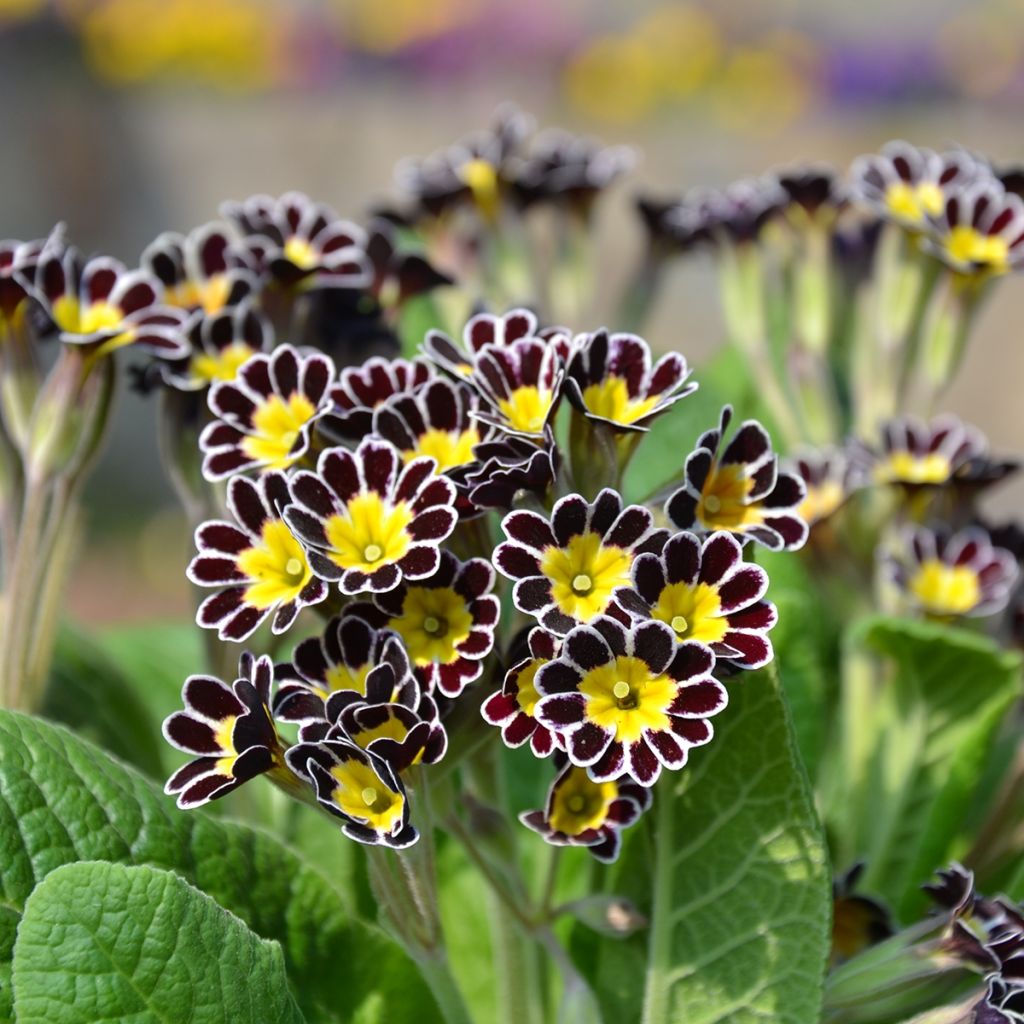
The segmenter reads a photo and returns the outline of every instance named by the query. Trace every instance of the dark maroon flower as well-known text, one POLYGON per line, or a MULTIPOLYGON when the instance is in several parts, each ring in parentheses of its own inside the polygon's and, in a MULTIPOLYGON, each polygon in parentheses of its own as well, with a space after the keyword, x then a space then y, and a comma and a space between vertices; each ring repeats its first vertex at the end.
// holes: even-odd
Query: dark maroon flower
POLYGON ((726 707, 728 693, 712 675, 716 658, 709 647, 695 641, 678 642, 670 626, 655 620, 646 620, 627 628, 614 619, 601 615, 590 625, 577 626, 567 635, 557 658, 539 669, 534 683, 542 696, 534 712, 541 723, 560 734, 572 764, 588 769, 591 780, 599 782, 630 776, 641 786, 652 786, 664 767, 674 771, 685 766, 689 748, 709 743, 714 733, 708 719, 726 707))
POLYGON ((21 321, 35 292, 34 285, 38 263, 47 246, 61 246, 63 242, 63 227, 58 226, 48 239, 25 242, 14 240, 0 240, 0 337, 9 328, 21 321))
POLYGON ((443 331, 435 330, 428 332, 423 347, 425 355, 443 369, 457 377, 468 378, 473 372, 478 357, 483 350, 490 346, 504 348, 523 338, 536 336, 538 324, 535 314, 519 307, 501 316, 488 313, 478 313, 468 321, 463 331, 463 347, 458 347, 443 331))
POLYGON ((876 484, 896 484, 907 488, 927 485, 940 486, 949 482, 957 472, 971 460, 985 454, 988 444, 980 431, 950 414, 941 414, 926 422, 910 415, 895 417, 882 424, 880 444, 877 450, 861 445, 856 451, 876 484))
POLYGON ((941 212, 931 218, 930 231, 924 242, 925 248, 957 273, 999 275, 1017 269, 1024 261, 1024 198, 1006 191, 997 180, 977 180, 965 188, 945 197, 941 212))
POLYGON ((396 232, 388 221, 378 218, 372 222, 366 245, 366 252, 370 262, 371 278, 368 289, 378 305, 385 310, 392 310, 402 305, 409 299, 428 292, 435 288, 454 284, 453 278, 439 271, 422 254, 402 250, 396 240, 396 232))
POLYGON ((552 430, 548 426, 540 444, 514 435, 495 436, 477 445, 475 451, 477 462, 466 474, 465 483, 469 503, 476 508, 511 509, 518 495, 524 492, 532 494, 543 500, 548 494, 558 475, 562 458, 552 430))

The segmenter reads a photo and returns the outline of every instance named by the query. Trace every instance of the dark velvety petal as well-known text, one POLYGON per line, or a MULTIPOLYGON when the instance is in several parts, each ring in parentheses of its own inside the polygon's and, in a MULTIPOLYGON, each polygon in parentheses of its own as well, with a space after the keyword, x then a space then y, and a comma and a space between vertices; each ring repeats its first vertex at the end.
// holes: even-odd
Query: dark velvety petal
POLYGON ((603 543, 609 546, 616 546, 627 549, 631 548, 653 525, 651 513, 645 508, 638 506, 631 506, 623 511, 605 535, 603 543))
POLYGON ((185 704, 204 717, 216 721, 221 721, 229 717, 242 714, 245 709, 232 690, 222 682, 212 677, 202 676, 192 676, 185 683, 182 694, 185 704))
POLYGON ((238 587, 232 587, 219 593, 213 594, 202 602, 197 612, 197 624, 205 628, 217 627, 222 621, 237 610, 242 604, 244 596, 244 588, 238 587))
POLYGON ((264 523, 269 514, 257 484, 243 477, 236 477, 228 484, 228 506, 233 516, 253 537, 259 537, 264 523))
POLYGON ((440 542, 447 538, 454 529, 457 522, 457 517, 455 511, 449 507, 436 507, 418 514, 408 528, 408 532, 417 541, 431 541, 440 542))
POLYGON ((685 746, 676 740, 670 732, 657 732, 649 731, 646 735, 646 739, 655 754, 665 767, 674 770, 682 768, 687 758, 687 751, 685 746))
POLYGON ((774 488, 764 502, 765 508, 792 508, 799 504, 806 496, 806 486, 800 478, 793 474, 780 472, 774 488))
POLYGON ((168 717, 163 724, 163 732, 166 739, 177 748, 193 754, 221 755, 225 752, 217 741, 214 728, 207 723, 199 720, 186 712, 179 711, 168 717))
POLYGON ((537 556, 525 548, 513 543, 506 542, 497 547, 493 555, 494 564, 502 574, 511 579, 520 579, 525 577, 536 576, 540 574, 540 562, 537 556))
POLYGON ((671 719, 672 733, 691 746, 700 746, 709 742, 713 735, 713 728, 707 720, 699 718, 688 718, 676 717, 671 719))
POLYGON ((186 574, 188 579, 200 586, 213 586, 235 584, 245 581, 247 577, 239 571, 237 564, 234 558, 209 555, 199 555, 187 567, 186 574))
POLYGON ((622 499, 616 491, 610 488, 605 488, 598 495, 594 502, 591 510, 589 528, 594 532, 603 536, 610 530, 622 511, 622 499))
POLYGON ((517 608, 527 614, 536 614, 551 604, 551 582, 545 577, 530 577, 518 581, 513 590, 513 602, 517 608))
POLYGON ((656 603, 666 583, 665 574, 661 559, 657 556, 652 554, 642 554, 635 559, 632 568, 632 577, 635 590, 647 605, 652 605, 656 603))
POLYGON ((520 710, 518 702, 514 696, 498 691, 486 699, 481 706, 481 714, 488 723, 494 725, 500 725, 517 714, 520 710))
POLYGON ((629 634, 627 626, 606 614, 594 620, 591 625, 605 640, 612 655, 617 656, 622 656, 626 654, 629 643, 629 634))
POLYGON ((638 801, 630 797, 623 795, 620 788, 620 796, 611 802, 606 813, 606 821, 618 828, 625 828, 634 823, 641 815, 642 809, 638 801))
POLYGON ((785 543, 780 533, 766 523, 761 525, 756 525, 745 528, 743 532, 744 539, 753 540, 772 551, 779 551, 784 549, 785 543))
POLYGON ((697 499, 685 488, 681 488, 671 495, 665 506, 665 513, 674 526, 680 529, 685 530, 692 528, 696 522, 697 499))
POLYGON ((214 757, 201 757, 187 763, 175 772, 168 780, 164 788, 165 793, 172 794, 179 792, 201 777, 215 770, 218 758, 214 757))
POLYGON ((573 693, 548 695, 540 700, 534 710, 536 720, 557 731, 577 725, 585 719, 585 699, 581 694, 573 693))
POLYGON ((494 580, 494 571, 485 559, 475 558, 464 563, 455 586, 456 591, 463 596, 469 598, 479 597, 487 593, 493 588, 494 580))
POLYGON ((803 546, 807 538, 809 530, 807 524, 800 518, 794 514, 765 515, 765 525, 778 533, 781 538, 786 550, 796 550, 803 546))
POLYGON ((722 606, 722 611, 727 614, 756 602, 763 596, 768 586, 767 574, 760 566, 746 565, 738 570, 717 589, 722 606))
POLYGON ((373 490, 384 496, 388 496, 396 480, 400 464, 399 454, 391 444, 369 440, 362 443, 359 448, 357 454, 362 460, 363 477, 368 489, 373 490))
POLYGON ((245 782, 273 768, 273 756, 271 751, 265 747, 259 746, 253 746, 241 753, 232 766, 232 775, 240 782, 245 782))
POLYGON ((576 668, 564 661, 553 661, 539 668, 533 683, 541 694, 575 693, 580 681, 580 674, 576 668))
POLYGON ((652 786, 657 780, 661 771, 661 763, 646 741, 642 738, 626 747, 626 768, 630 775, 642 786, 652 786))
POLYGON ((725 689, 716 680, 708 680, 681 687, 676 698, 669 710, 670 714, 681 717, 706 717, 717 713, 727 705, 727 695, 725 689))
POLYGON ((729 532, 718 532, 707 539, 703 547, 700 563, 699 581, 713 586, 732 571, 742 560, 743 554, 741 545, 729 532))
POLYGON ((221 625, 218 634, 221 639, 239 642, 250 636, 269 614, 270 609, 262 610, 249 606, 243 606, 237 612, 221 625))
POLYGON ((300 472, 293 478, 291 490, 296 502, 300 503, 304 508, 318 517, 327 518, 337 510, 336 499, 332 490, 328 488, 325 482, 312 473, 300 472))
POLYGON ((720 461, 724 464, 732 463, 749 464, 756 463, 771 453, 771 441, 767 432, 759 422, 751 420, 743 423, 722 453, 720 461))
POLYGON ((633 633, 634 654, 644 661, 654 675, 660 675, 666 670, 675 653, 677 644, 671 627, 660 621, 649 620, 639 623, 633 633))
POLYGON ((625 750, 622 742, 612 742, 601 757, 590 767, 589 774, 596 780, 614 779, 622 775, 625 765, 625 750))
POLYGON ((772 457, 765 461, 752 472, 751 477, 753 482, 746 499, 748 503, 755 503, 762 500, 771 493, 776 484, 778 476, 778 457, 772 457))
POLYGON ((207 479, 214 480, 221 480, 239 471, 254 465, 254 461, 239 449, 229 449, 207 454, 203 461, 202 472, 207 479))
MULTIPOLYGON (((553 543, 557 546, 564 547, 572 537, 582 534, 586 530, 588 522, 589 507, 584 498, 576 494, 567 496, 557 501, 552 514, 551 530, 554 534, 555 540, 546 542, 547 546, 553 543)), ((533 544, 541 550, 543 545, 533 544)))
MULTIPOLYGON (((583 726, 577 728, 566 738, 567 750, 573 763, 583 767, 591 765, 598 761, 608 748, 612 741, 612 734, 590 722, 584 722, 583 726)), ((547 698, 553 700, 557 698, 547 698)))
MULTIPOLYGON (((374 572, 366 576, 359 588, 373 592, 385 592, 395 587, 401 579, 404 568, 400 568, 396 563, 382 566, 374 572)), ((348 593, 354 593, 359 592, 351 590, 348 578, 348 573, 341 582, 342 590, 348 593)))
POLYGON ((407 579, 416 580, 431 576, 437 569, 440 559, 440 554, 436 547, 425 545, 416 545, 399 561, 398 566, 407 579))
POLYGON ((195 539, 197 549, 201 551, 208 551, 231 555, 235 555, 252 546, 251 540, 238 528, 226 522, 212 521, 201 524, 196 530, 195 539))
POLYGON ((730 613, 729 617, 729 624, 731 629, 756 630, 766 630, 772 628, 778 620, 778 612, 772 603, 763 601, 743 610, 730 613))
POLYGON ((554 534, 551 527, 545 519, 535 513, 524 511, 515 511, 506 516, 502 523, 502 529, 509 538, 538 552, 542 552, 547 547, 557 546, 554 534))
POLYGON ((580 626, 570 632, 564 643, 563 651, 581 671, 587 672, 609 661, 612 657, 610 648, 602 635, 595 629, 585 626, 580 626))
MULTIPOLYGON (((684 582, 692 585, 697 581, 702 559, 700 542, 694 534, 685 532, 673 535, 666 543, 662 558, 664 565, 664 581, 670 583, 684 582)), ((645 560, 650 556, 642 556, 645 560)))
POLYGON ((746 669, 752 669, 759 668, 767 664, 772 660, 773 652, 770 640, 759 634, 730 631, 723 636, 723 642, 738 653, 739 657, 729 654, 728 660, 746 669))
POLYGON ((177 801, 179 808, 187 810, 198 807, 214 799, 219 799, 238 787, 241 783, 237 780, 215 772, 202 777, 192 784, 186 787, 180 794, 177 801))
POLYGON ((535 755, 541 758, 545 758, 549 756, 556 747, 556 741, 555 734, 544 727, 539 725, 535 725, 530 738, 530 745, 532 750, 535 755))

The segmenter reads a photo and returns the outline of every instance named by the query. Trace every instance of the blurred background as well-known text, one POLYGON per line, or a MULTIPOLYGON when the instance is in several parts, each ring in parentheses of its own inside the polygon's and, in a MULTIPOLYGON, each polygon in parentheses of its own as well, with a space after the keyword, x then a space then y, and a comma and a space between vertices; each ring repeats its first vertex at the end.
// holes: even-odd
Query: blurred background
MULTIPOLYGON (((1004 164, 1024 159, 1024 5, 1018 0, 860 0, 733 0, 729 3, 607 3, 594 0, 85 0, 0 0, 0 237, 38 238, 63 219, 81 249, 109 253, 131 264, 159 231, 188 229, 215 216, 221 200, 298 188, 355 219, 392 194, 392 166, 403 155, 425 154, 486 123, 500 101, 513 100, 539 121, 637 147, 643 160, 601 209, 602 260, 607 275, 622 276, 640 247, 641 229, 630 200, 640 190, 666 194, 806 161, 844 168, 853 157, 897 136, 936 149, 955 142, 1004 164)), ((191 615, 183 570, 190 542, 156 457, 153 402, 124 390, 103 465, 93 481, 86 549, 74 575, 71 610, 80 621, 95 623, 191 615)), ((1018 278, 997 289, 947 406, 984 429, 998 452, 1024 451, 1024 291, 1018 278)), ((699 258, 676 262, 648 335, 656 348, 678 347, 696 366, 716 348, 721 332, 712 274, 699 258)), ((1024 486, 1016 484, 994 495, 995 510, 1005 518, 1024 504, 1024 486)))

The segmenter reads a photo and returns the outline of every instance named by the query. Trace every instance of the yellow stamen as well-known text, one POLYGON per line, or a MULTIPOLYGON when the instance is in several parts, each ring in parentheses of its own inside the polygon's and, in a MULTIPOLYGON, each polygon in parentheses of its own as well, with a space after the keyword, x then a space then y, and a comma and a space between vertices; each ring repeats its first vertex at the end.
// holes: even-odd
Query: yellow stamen
POLYGON ((603 729, 612 731, 616 740, 626 743, 637 741, 646 729, 661 731, 669 727, 668 709, 676 698, 677 686, 672 679, 664 675, 653 675, 643 660, 632 656, 618 656, 615 661, 598 667, 588 672, 579 685, 579 691, 587 697, 586 714, 588 720, 603 729))
POLYGON ((296 391, 286 401, 277 395, 272 395, 257 407, 252 417, 253 434, 243 438, 242 449, 251 458, 271 469, 284 469, 292 465, 299 456, 292 454, 292 449, 301 430, 315 414, 316 409, 306 396, 296 391))
POLYGON ((372 807, 377 798, 377 791, 371 787, 365 787, 362 791, 362 798, 367 807, 372 807))
POLYGON ((651 612, 653 618, 669 624, 680 639, 691 639, 710 644, 722 641, 728 629, 728 619, 721 614, 721 603, 717 590, 705 583, 691 585, 683 582, 667 585, 661 592, 651 612))
POLYGON ((247 604, 261 610, 295 600, 311 579, 312 573, 302 548, 282 520, 268 520, 262 527, 261 544, 245 550, 236 558, 239 571, 254 582, 246 588, 244 599, 247 604))
POLYGON ((366 547, 364 551, 364 557, 365 561, 370 563, 378 561, 383 553, 381 547, 376 544, 371 544, 366 547))
POLYGON ((302 270, 310 270, 317 265, 318 257, 316 252, 308 241, 294 236, 286 240, 283 250, 284 258, 302 270))
POLYGON ((365 821, 370 827, 383 832, 391 832, 400 821, 404 810, 404 799, 400 793, 393 792, 384 785, 370 767, 354 760, 332 767, 330 773, 337 785, 332 794, 332 799, 343 812, 351 817, 365 821))
POLYGON ((680 634, 685 633, 688 627, 687 619, 681 615, 676 615, 671 620, 671 625, 674 631, 680 634))
POLYGON ((480 158, 474 158, 462 165, 460 175, 468 187, 479 210, 485 218, 492 221, 497 219, 500 203, 499 183, 497 169, 490 162, 480 158))
POLYGON ((344 513, 332 516, 327 520, 325 531, 330 549, 327 556, 342 568, 373 572, 385 564, 397 562, 407 553, 412 544, 412 539, 407 530, 413 519, 412 512, 404 501, 392 507, 373 491, 356 495, 347 505, 344 513))
POLYGON ((584 595, 588 594, 592 588, 593 584, 589 575, 583 574, 579 574, 572 580, 572 588, 577 594, 584 595))
POLYGON ((600 535, 589 531, 571 538, 567 546, 563 548, 550 547, 544 551, 541 561, 541 573, 551 580, 553 599, 562 612, 584 623, 606 611, 615 588, 629 585, 633 557, 628 551, 616 546, 602 544, 600 535))
POLYGON ((658 396, 643 398, 632 398, 629 394, 628 385, 623 377, 611 376, 603 381, 588 386, 583 393, 584 404, 592 413, 616 423, 631 424, 649 413, 658 403, 658 396))
POLYGON ((713 465, 706 480, 696 512, 699 523, 707 530, 725 529, 740 532, 761 522, 763 517, 757 504, 747 504, 746 500, 754 486, 753 478, 745 475, 745 467, 739 464, 713 465))
POLYGON ((620 701, 626 699, 630 694, 630 684, 621 680, 614 684, 612 691, 614 696, 620 701))
POLYGON ((588 777, 586 769, 575 767, 569 769, 555 791, 549 823, 553 829, 566 835, 576 836, 590 829, 600 828, 606 821, 609 808, 618 795, 618 784, 614 782, 595 783, 588 777))

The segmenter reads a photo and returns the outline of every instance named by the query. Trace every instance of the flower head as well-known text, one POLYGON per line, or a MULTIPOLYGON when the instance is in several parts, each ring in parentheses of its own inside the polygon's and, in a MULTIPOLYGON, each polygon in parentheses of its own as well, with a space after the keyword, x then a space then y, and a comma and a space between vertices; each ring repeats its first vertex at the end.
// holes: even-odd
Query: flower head
POLYGON ((517 748, 529 741, 532 751, 539 757, 547 757, 560 743, 557 734, 539 722, 535 716, 536 706, 541 697, 534 684, 538 670, 557 656, 561 639, 540 627, 535 627, 529 632, 528 643, 529 657, 519 661, 508 670, 501 688, 485 700, 481 708, 482 715, 488 723, 500 727, 503 741, 509 748, 517 748))
POLYGON ((779 174, 778 182, 788 198, 786 216, 798 226, 817 224, 825 226, 833 223, 848 201, 848 195, 838 176, 829 168, 806 168, 779 174))
POLYGON ((698 384, 687 381, 689 371, 685 359, 678 353, 668 353, 652 366, 652 356, 647 342, 638 336, 629 334, 610 334, 601 329, 576 344, 569 365, 565 385, 567 398, 574 408, 589 420, 605 424, 617 432, 645 431, 650 423, 678 401, 696 390, 698 384))
POLYGON ((465 483, 470 505, 477 508, 511 509, 516 498, 521 493, 530 493, 542 498, 548 493, 558 474, 562 458, 552 430, 549 425, 538 445, 529 439, 510 434, 494 436, 475 447, 477 463, 466 472, 465 483))
POLYGON ((719 189, 696 189, 687 194, 672 215, 679 224, 701 239, 719 243, 749 244, 757 240, 765 226, 773 220, 788 203, 788 194, 773 176, 741 179, 719 189))
POLYGON ((466 686, 480 677, 484 659, 494 647, 494 632, 500 616, 500 602, 491 594, 495 578, 493 569, 485 560, 477 558, 462 562, 449 552, 442 551, 437 571, 431 577, 413 582, 402 582, 388 592, 375 595, 373 605, 354 605, 351 613, 361 615, 378 628, 392 631, 401 637, 408 655, 425 690, 431 693, 436 687, 445 697, 457 697, 466 686))
POLYGON ((805 489, 805 496, 796 509, 796 514, 810 527, 833 516, 863 483, 861 468, 843 449, 828 447, 800 452, 785 464, 786 471, 802 479, 805 489))
POLYGON ((503 519, 502 528, 508 539, 494 550, 493 563, 504 576, 516 581, 512 599, 519 610, 534 617, 548 630, 560 634, 611 611, 616 589, 629 585, 634 559, 643 552, 660 552, 668 535, 666 530, 654 528, 652 514, 642 506, 633 505, 623 508, 622 498, 612 489, 604 489, 591 504, 578 494, 565 496, 556 503, 549 520, 532 511, 513 511, 503 519))
POLYGON ((599 782, 629 775, 641 786, 652 786, 664 767, 677 770, 685 765, 689 748, 708 743, 714 734, 708 719, 726 707, 727 695, 723 686, 711 676, 716 660, 709 647, 695 641, 678 642, 670 626, 655 620, 646 620, 628 628, 604 615, 589 625, 578 626, 567 635, 557 658, 538 669, 535 684, 542 697, 534 712, 542 723, 560 734, 572 764, 589 769, 590 778, 599 782))
POLYGON ((141 262, 144 269, 162 282, 165 304, 190 311, 200 311, 207 315, 213 315, 237 304, 257 289, 256 275, 241 265, 240 258, 232 258, 233 241, 225 226, 214 221, 195 229, 186 236, 171 231, 157 237, 143 252, 141 262))
POLYGON ((189 348, 187 336, 189 317, 184 311, 162 304, 162 285, 156 277, 143 271, 126 269, 122 263, 109 257, 95 257, 83 263, 77 250, 59 245, 46 245, 40 255, 36 266, 35 291, 64 342, 91 346, 100 356, 131 344, 164 358, 174 359, 187 355, 189 348))
POLYGON ((457 377, 467 378, 472 374, 479 354, 492 345, 500 349, 511 345, 520 339, 535 336, 537 332, 537 318, 529 310, 518 308, 499 316, 488 313, 478 313, 469 320, 463 329, 463 344, 460 349, 443 331, 435 330, 428 332, 423 345, 425 355, 443 369, 457 377))
MULTIPOLYGON (((25 242, 10 240, 0 241, 0 336, 8 327, 20 321, 28 307, 28 301, 34 294, 34 284, 38 262, 48 243, 53 244, 54 235, 50 240, 40 240, 25 242)), ((57 228, 54 234, 58 239, 61 228, 57 228)))
POLYGON ((976 428, 966 425, 955 416, 942 414, 926 423, 913 416, 903 416, 892 419, 882 425, 880 450, 874 452, 865 450, 872 478, 876 484, 896 484, 906 487, 929 485, 941 486, 950 482, 954 475, 972 459, 984 454, 987 446, 984 436, 976 428))
POLYGON ((982 179, 959 191, 946 197, 941 210, 933 216, 931 233, 925 244, 927 249, 955 271, 963 274, 988 273, 995 275, 1003 274, 1018 267, 1024 259, 1024 198, 1006 191, 998 181, 982 179))
POLYGON ((900 542, 899 548, 882 556, 886 574, 909 604, 926 615, 940 618, 990 615, 1004 608, 1018 573, 1017 562, 1010 552, 994 546, 987 532, 976 526, 954 533, 921 528, 909 529, 900 542))
POLYGON ((726 530, 744 539, 751 539, 773 550, 793 550, 801 547, 807 538, 808 528, 796 511, 806 495, 803 483, 796 475, 779 471, 777 454, 773 452, 770 436, 756 419, 743 422, 730 442, 720 451, 732 414, 731 406, 725 406, 722 411, 719 427, 701 434, 695 450, 686 459, 684 485, 673 493, 666 504, 665 512, 677 528, 701 533, 726 530))
POLYGON ((198 553, 187 568, 188 579, 200 586, 218 590, 204 601, 197 612, 198 625, 217 630, 221 639, 239 642, 247 638, 265 620, 273 614, 272 631, 280 634, 290 627, 301 608, 321 602, 328 595, 325 583, 314 575, 306 555, 281 515, 291 498, 288 479, 280 472, 270 471, 257 481, 235 476, 228 485, 228 507, 236 523, 209 520, 198 527, 194 538, 198 553))
POLYGON ((644 617, 649 616, 670 626, 679 640, 695 640, 709 645, 719 660, 726 660, 742 669, 757 669, 773 660, 772 646, 767 634, 777 621, 775 605, 763 599, 769 583, 765 569, 743 561, 743 548, 729 532, 716 532, 702 540, 693 534, 684 532, 671 537, 660 554, 641 554, 632 567, 632 589, 617 592, 617 601, 627 610, 644 617))
POLYGON ((342 736, 361 748, 385 760, 400 775, 416 764, 430 765, 441 761, 447 749, 447 734, 437 714, 437 710, 431 698, 426 697, 419 708, 421 712, 431 711, 426 717, 397 702, 379 703, 358 702, 348 705, 340 711, 336 727, 328 736, 342 736))
POLYGON ((302 742, 290 748, 286 756, 287 763, 296 774, 311 782, 319 805, 342 821, 342 833, 363 844, 405 848, 416 842, 419 834, 409 822, 409 807, 405 789, 397 772, 385 759, 345 739, 335 738, 314 743, 302 742))
POLYGON ((586 769, 567 763, 551 784, 544 809, 520 814, 520 821, 555 846, 585 846, 602 863, 612 863, 617 859, 621 844, 620 832, 637 821, 651 803, 650 790, 623 778, 596 782, 590 778, 586 769))
POLYGON ((501 346, 491 345, 479 352, 470 380, 485 401, 486 407, 475 413, 476 419, 507 433, 533 438, 542 437, 557 411, 564 371, 564 367, 556 347, 540 337, 525 337, 501 346))
POLYGON ((283 750, 268 708, 273 671, 269 657, 255 659, 247 652, 240 657, 238 678, 230 686, 216 678, 198 675, 189 677, 181 691, 186 710, 173 713, 163 722, 163 735, 177 749, 197 756, 170 777, 164 791, 177 796, 178 806, 184 809, 194 808, 225 795, 253 777, 276 769, 284 771, 283 750))
POLYGON ((279 345, 272 353, 254 355, 241 365, 234 379, 217 381, 210 390, 207 402, 216 419, 206 427, 200 437, 200 446, 204 453, 203 472, 208 479, 217 480, 238 472, 288 469, 309 450, 312 424, 329 406, 328 388, 335 372, 331 358, 318 353, 302 355, 291 345, 279 345))
POLYGON ((426 258, 418 253, 405 251, 398 245, 392 225, 384 218, 376 218, 372 224, 366 244, 366 253, 370 263, 371 279, 367 289, 382 310, 393 310, 415 296, 423 294, 435 288, 453 284, 453 279, 435 268, 426 258))
POLYGON ((324 204, 315 202, 301 192, 288 192, 277 198, 258 194, 241 203, 229 202, 222 205, 221 213, 243 237, 242 246, 248 253, 249 264, 261 274, 267 274, 282 287, 303 289, 328 287, 357 288, 366 286, 371 280, 369 262, 365 252, 366 236, 362 229, 348 221, 340 219, 334 211, 324 204))
POLYGON ((835 965, 847 961, 857 954, 893 935, 891 915, 885 906, 872 898, 855 893, 856 884, 865 866, 861 861, 833 882, 833 911, 831 965, 835 965))
POLYGON ((381 593, 394 588, 402 579, 419 580, 435 574, 440 563, 439 545, 452 533, 456 523, 454 484, 438 474, 434 458, 416 458, 404 464, 401 453, 389 443, 367 437, 354 453, 341 448, 327 449, 319 458, 316 473, 300 470, 292 479, 293 504, 286 509, 285 518, 306 550, 314 571, 325 580, 337 581, 343 594, 356 594, 365 591, 381 593))

